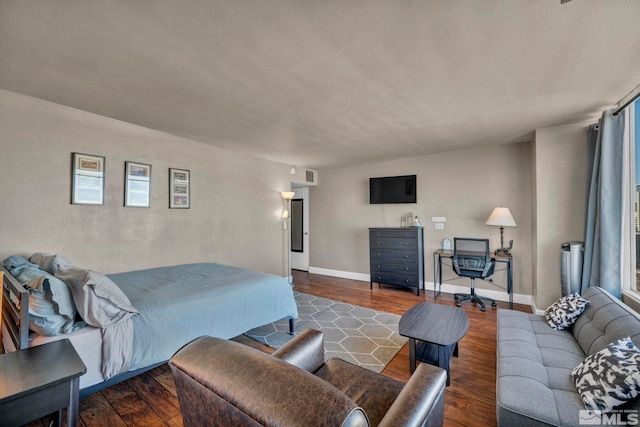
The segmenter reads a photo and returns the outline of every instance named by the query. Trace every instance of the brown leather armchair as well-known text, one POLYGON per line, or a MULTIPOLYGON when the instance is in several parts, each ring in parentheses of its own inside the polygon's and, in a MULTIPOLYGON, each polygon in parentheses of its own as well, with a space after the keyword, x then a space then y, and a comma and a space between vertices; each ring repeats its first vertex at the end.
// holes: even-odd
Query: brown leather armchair
POLYGON ((426 364, 420 364, 406 385, 402 383, 334 357, 325 363, 322 333, 308 328, 279 350, 271 355, 233 341, 210 337, 201 337, 188 344, 176 353, 169 362, 175 380, 184 426, 379 426, 439 426, 443 425, 446 372, 440 368, 426 364))

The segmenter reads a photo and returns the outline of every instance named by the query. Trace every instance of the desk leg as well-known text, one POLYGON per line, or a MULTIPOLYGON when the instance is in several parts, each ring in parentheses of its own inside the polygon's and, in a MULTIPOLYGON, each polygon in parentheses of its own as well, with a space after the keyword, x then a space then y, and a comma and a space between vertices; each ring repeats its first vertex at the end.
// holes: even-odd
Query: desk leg
POLYGON ((67 409, 67 427, 76 427, 77 423, 79 408, 79 377, 77 377, 71 381, 70 386, 70 398, 69 405, 67 409))
POLYGON ((437 278, 437 273, 438 273, 436 261, 436 256, 437 256, 434 251, 433 255, 433 284, 434 300, 437 299, 436 286, 438 285, 436 284, 437 278))
POLYGON ((412 338, 409 338, 410 363, 410 373, 414 372, 416 368, 416 339, 412 338))
POLYGON ((439 253, 438 258, 438 275, 439 273, 438 285, 439 289, 438 290, 438 294, 439 296, 441 292, 442 282, 442 257, 439 253))

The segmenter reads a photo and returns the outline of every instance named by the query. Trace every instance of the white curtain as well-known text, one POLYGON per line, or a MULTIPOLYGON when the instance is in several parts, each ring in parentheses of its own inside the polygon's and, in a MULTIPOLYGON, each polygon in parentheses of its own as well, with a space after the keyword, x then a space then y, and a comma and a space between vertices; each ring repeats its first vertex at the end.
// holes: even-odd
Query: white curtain
POLYGON ((624 150, 625 110, 614 116, 612 109, 603 113, 598 125, 592 125, 589 130, 589 144, 594 148, 592 173, 588 201, 585 236, 585 248, 582 281, 582 291, 592 285, 601 287, 620 298, 622 293, 623 239, 625 160, 624 150))

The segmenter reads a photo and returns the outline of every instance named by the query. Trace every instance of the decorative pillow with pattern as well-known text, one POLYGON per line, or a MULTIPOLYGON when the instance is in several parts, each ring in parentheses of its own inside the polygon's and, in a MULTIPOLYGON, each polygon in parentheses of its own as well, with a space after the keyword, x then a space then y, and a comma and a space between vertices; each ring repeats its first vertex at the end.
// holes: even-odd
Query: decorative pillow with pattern
POLYGON ((608 412, 624 403, 637 397, 640 393, 640 350, 629 337, 614 341, 601 351, 589 356, 570 373, 587 409, 591 411, 608 412))
POLYGON ((577 319, 589 305, 589 301, 585 299, 577 293, 575 293, 561 298, 545 310, 544 315, 549 325, 556 330, 561 330, 566 328, 573 324, 577 319))

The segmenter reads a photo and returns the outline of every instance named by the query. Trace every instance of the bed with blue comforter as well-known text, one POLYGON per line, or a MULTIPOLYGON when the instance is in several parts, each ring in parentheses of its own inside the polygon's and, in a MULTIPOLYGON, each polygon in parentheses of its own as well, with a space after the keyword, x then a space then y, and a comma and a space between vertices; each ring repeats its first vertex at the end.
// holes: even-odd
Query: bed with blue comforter
POLYGON ((3 260, 5 308, 13 310, 2 318, 3 343, 9 351, 46 343, 58 339, 69 338, 87 367, 87 373, 80 378, 81 395, 86 395, 126 379, 167 361, 180 348, 197 337, 205 335, 230 339, 251 329, 287 318, 291 327, 298 313, 292 287, 284 277, 216 263, 199 263, 156 268, 108 275, 78 267, 62 256, 36 252, 28 261, 20 256, 13 256, 3 260))
POLYGON ((232 338, 258 326, 264 325, 283 318, 297 318, 297 309, 291 286, 285 278, 250 270, 213 263, 202 263, 159 268, 108 275, 123 291, 140 314, 133 317, 133 352, 129 369, 137 369, 168 359, 181 347, 199 336, 206 335, 224 338, 232 338))

